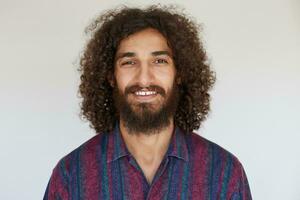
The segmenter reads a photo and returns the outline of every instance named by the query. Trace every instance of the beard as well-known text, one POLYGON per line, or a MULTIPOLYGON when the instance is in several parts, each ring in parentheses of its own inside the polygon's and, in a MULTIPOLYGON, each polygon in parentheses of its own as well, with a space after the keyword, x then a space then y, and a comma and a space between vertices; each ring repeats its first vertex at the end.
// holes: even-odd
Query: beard
POLYGON ((164 89, 158 86, 154 85, 149 86, 148 89, 152 91, 156 91, 158 93, 155 95, 160 95, 163 100, 159 102, 159 105, 153 105, 152 102, 148 103, 148 102, 143 103, 137 102, 128 102, 128 95, 134 95, 134 92, 143 89, 137 85, 131 86, 125 89, 124 93, 120 91, 118 87, 114 87, 113 95, 114 103, 119 116, 122 120, 129 134, 140 134, 149 135, 156 134, 168 126, 169 126, 172 119, 175 115, 179 100, 179 92, 177 84, 174 82, 170 91, 167 94, 164 89))

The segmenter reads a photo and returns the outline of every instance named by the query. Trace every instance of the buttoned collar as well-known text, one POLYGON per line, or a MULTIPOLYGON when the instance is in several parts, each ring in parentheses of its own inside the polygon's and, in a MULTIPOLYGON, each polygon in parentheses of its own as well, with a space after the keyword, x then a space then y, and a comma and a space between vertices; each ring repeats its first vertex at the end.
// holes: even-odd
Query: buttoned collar
MULTIPOLYGON (((107 162, 109 163, 117 160, 125 156, 131 156, 131 155, 127 148, 119 129, 119 123, 116 123, 116 124, 113 131, 112 132, 108 134, 107 155, 107 162)), ((179 127, 175 126, 175 128, 172 134, 171 139, 166 155, 167 157, 172 156, 170 157, 175 157, 182 160, 186 162, 188 161, 188 151, 185 136, 181 129, 179 127)))

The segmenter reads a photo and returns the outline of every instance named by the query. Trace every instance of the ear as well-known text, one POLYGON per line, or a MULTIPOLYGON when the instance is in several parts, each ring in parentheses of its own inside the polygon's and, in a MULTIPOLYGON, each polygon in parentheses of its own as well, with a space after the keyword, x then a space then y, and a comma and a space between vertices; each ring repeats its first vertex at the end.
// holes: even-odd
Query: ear
POLYGON ((111 86, 112 87, 116 86, 115 85, 115 82, 114 77, 112 73, 108 73, 107 78, 107 80, 111 86))
POLYGON ((176 82, 179 86, 182 82, 181 77, 179 76, 177 77, 176 78, 176 82))

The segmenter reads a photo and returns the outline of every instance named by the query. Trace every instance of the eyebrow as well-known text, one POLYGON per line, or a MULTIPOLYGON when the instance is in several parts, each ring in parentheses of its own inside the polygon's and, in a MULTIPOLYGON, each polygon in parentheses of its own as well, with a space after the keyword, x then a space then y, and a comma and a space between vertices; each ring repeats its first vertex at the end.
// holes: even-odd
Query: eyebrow
MULTIPOLYGON (((126 57, 135 57, 136 55, 136 53, 132 52, 123 52, 125 53, 121 53, 117 54, 116 59, 116 60, 126 57)), ((150 53, 152 54, 150 55, 157 56, 162 55, 166 55, 170 57, 172 57, 170 52, 168 51, 155 51, 150 53)))
POLYGON ((164 55, 166 55, 172 57, 170 52, 168 51, 155 51, 151 53, 153 56, 164 55))

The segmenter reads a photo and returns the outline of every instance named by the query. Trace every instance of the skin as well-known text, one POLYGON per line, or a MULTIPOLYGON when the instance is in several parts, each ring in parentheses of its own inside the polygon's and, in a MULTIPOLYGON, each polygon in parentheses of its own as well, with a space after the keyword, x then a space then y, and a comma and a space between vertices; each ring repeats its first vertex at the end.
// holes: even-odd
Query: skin
MULTIPOLYGON (((160 109, 162 105, 167 99, 169 97, 170 91, 175 80, 176 70, 172 56, 172 50, 168 47, 166 39, 159 32, 154 29, 149 28, 131 35, 121 41, 116 54, 115 61, 114 79, 110 81, 112 86, 116 86, 124 93, 126 87, 134 85, 138 85, 144 89, 150 85, 156 85, 164 89, 166 96, 164 97, 159 94, 146 96, 139 96, 132 93, 127 96, 127 100, 134 111, 138 113, 140 112, 139 107, 135 106, 141 103, 147 103, 148 108, 154 112, 160 109)), ((148 183, 151 183, 156 172, 168 148, 174 127, 174 117, 170 117, 170 125, 162 130, 157 134, 147 135, 140 133, 129 133, 124 124, 121 115, 120 122, 120 130, 123 138, 129 151, 134 157, 143 171, 148 183)))

